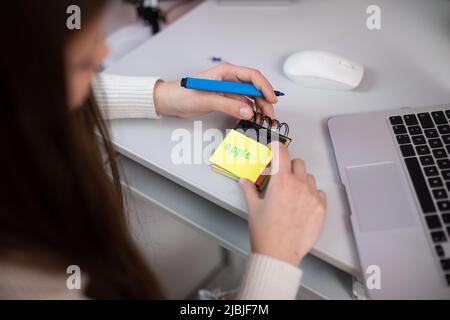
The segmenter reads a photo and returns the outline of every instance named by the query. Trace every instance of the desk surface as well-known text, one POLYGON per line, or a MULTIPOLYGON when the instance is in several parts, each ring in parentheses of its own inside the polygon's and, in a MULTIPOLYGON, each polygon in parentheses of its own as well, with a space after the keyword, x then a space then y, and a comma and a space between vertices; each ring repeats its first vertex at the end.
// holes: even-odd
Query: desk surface
MULTIPOLYGON (((108 68, 107 73, 128 75, 159 76, 168 80, 175 80, 214 66, 207 58, 218 55, 233 63, 258 68, 267 76, 276 88, 287 93, 276 107, 277 119, 289 123, 293 140, 289 150, 293 156, 305 159, 310 172, 316 175, 318 186, 327 193, 329 202, 328 214, 320 238, 311 253, 347 272, 358 274, 359 266, 348 217, 349 211, 336 168, 325 121, 331 116, 339 114, 396 108, 406 106, 436 105, 450 102, 450 3, 445 0, 425 1, 378 1, 381 11, 382 30, 369 31, 366 27, 366 9, 371 1, 342 1, 303 0, 288 7, 249 7, 219 6, 214 0, 206 2, 108 68), (303 88, 287 80, 282 73, 282 61, 292 52, 310 49, 328 50, 361 63, 366 67, 366 74, 358 90, 348 92, 326 91, 303 88)), ((164 118, 159 120, 117 120, 111 122, 113 141, 120 152, 147 167, 236 214, 246 217, 246 206, 238 184, 211 171, 208 163, 184 165, 176 165, 171 160, 171 149, 180 142, 171 139, 174 130, 181 128, 193 133, 194 120, 202 120, 202 130, 213 128, 224 130, 233 126, 234 120, 223 114, 211 114, 197 119, 164 118)), ((204 141, 203 146, 208 146, 212 142, 204 141)), ((193 143, 192 150, 199 146, 193 143)), ((221 141, 213 141, 216 146, 221 141)))

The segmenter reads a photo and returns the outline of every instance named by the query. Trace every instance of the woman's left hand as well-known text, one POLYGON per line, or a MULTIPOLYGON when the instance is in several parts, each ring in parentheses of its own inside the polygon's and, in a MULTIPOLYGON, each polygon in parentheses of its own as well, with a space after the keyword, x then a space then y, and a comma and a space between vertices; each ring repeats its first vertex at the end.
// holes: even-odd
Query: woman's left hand
POLYGON ((168 82, 160 81, 155 85, 154 94, 155 106, 158 114, 182 117, 189 117, 201 115, 214 111, 219 111, 230 115, 239 119, 251 119, 253 116, 254 105, 265 115, 275 120, 275 116, 273 106, 278 100, 274 93, 274 89, 266 78, 257 70, 249 68, 237 66, 227 63, 220 63, 222 64, 196 75, 195 77, 215 80, 251 83, 264 93, 264 98, 260 97, 250 98, 242 95, 226 94, 194 90, 187 89, 181 86, 179 81, 168 82))

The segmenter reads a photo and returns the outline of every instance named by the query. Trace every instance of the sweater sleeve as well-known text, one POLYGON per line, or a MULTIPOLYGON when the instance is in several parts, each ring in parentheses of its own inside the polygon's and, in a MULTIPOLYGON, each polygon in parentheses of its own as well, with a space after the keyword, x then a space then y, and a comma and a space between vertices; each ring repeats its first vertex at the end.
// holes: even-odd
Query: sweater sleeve
POLYGON ((124 76, 99 73, 94 78, 92 84, 93 93, 101 111, 105 119, 134 118, 143 118, 156 119, 161 117, 157 113, 154 101, 153 92, 156 82, 160 79, 157 77, 140 77, 124 76))
POLYGON ((288 263, 268 256, 257 254, 251 254, 248 260, 241 287, 236 298, 243 300, 262 300, 266 299, 273 300, 290 300, 295 299, 299 288, 302 272, 300 269, 288 263))

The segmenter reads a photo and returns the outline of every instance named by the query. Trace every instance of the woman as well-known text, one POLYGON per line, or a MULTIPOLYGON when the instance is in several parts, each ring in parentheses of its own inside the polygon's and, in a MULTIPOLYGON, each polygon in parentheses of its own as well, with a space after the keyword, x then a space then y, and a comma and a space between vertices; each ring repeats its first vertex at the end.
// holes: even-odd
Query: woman
MULTIPOLYGON (((0 138, 2 142, 1 166, 3 170, 0 197, 0 298, 162 298, 164 294, 128 234, 115 156, 102 117, 113 118, 133 117, 156 118, 163 116, 191 117, 214 111, 224 112, 237 118, 250 118, 253 113, 253 102, 243 97, 185 90, 174 82, 165 82, 155 78, 125 77, 99 74, 93 81, 94 74, 108 51, 101 34, 102 17, 107 0, 35 1, 18 0, 9 2, 1 11, 0 34, 2 41, 8 45, 0 51, 0 138), (77 264, 83 273, 82 290, 69 290, 66 285, 67 280, 66 267, 77 264), (75 3, 81 8, 82 19, 81 31, 66 29, 67 7, 75 3), (101 134, 101 144, 97 143, 95 131, 101 134), (100 107, 94 101, 94 95, 100 107)), ((290 159, 286 149, 278 145, 272 145, 274 152, 279 152, 280 170, 271 180, 264 198, 260 197, 254 185, 246 181, 241 181, 249 211, 249 224, 252 249, 238 299, 294 299, 302 273, 297 267, 315 241, 324 217, 326 202, 324 193, 318 190, 313 177, 306 173, 303 161, 290 159)), ((198 75, 205 78, 251 82, 263 91, 266 99, 256 99, 256 103, 265 114, 274 118, 273 103, 277 102, 271 85, 257 70, 223 64, 198 75)))

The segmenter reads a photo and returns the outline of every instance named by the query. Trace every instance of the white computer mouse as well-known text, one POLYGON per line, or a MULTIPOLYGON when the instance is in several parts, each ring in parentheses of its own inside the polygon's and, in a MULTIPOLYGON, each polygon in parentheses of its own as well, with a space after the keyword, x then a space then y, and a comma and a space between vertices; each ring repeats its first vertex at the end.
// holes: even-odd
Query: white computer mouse
POLYGON ((323 51, 314 51, 300 51, 289 56, 284 63, 283 70, 286 76, 293 81, 302 85, 309 87, 324 89, 341 90, 350 90, 356 88, 360 83, 363 77, 364 69, 362 65, 332 53, 323 51))

